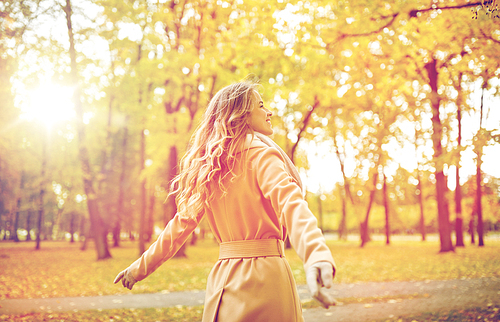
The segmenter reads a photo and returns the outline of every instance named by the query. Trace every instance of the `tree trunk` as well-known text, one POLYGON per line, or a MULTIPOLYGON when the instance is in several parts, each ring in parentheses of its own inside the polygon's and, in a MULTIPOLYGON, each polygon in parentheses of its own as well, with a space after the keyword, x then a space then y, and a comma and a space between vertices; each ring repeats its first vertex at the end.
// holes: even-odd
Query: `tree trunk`
POLYGON ((194 232, 193 231, 191 238, 190 245, 195 246, 197 242, 198 237, 196 233, 194 232))
POLYGON ((97 201, 97 196, 94 189, 88 152, 86 141, 85 129, 83 121, 84 114, 81 99, 81 89, 78 83, 78 79, 76 57, 76 53, 72 25, 72 11, 71 0, 66 0, 65 11, 68 30, 69 42, 69 51, 71 63, 71 73, 70 71, 71 84, 75 86, 74 94, 73 98, 74 106, 77 117, 76 127, 78 135, 79 156, 83 174, 83 181, 84 191, 87 197, 87 204, 91 225, 91 229, 93 233, 98 260, 109 258, 111 257, 108 247, 107 240, 107 230, 100 214, 97 201))
MULTIPOLYGON (((481 200, 482 198, 482 191, 481 187, 482 177, 481 169, 483 148, 480 141, 478 142, 478 146, 476 147, 477 151, 476 174, 476 201, 475 199, 477 218, 478 247, 484 246, 483 232, 483 227, 482 204, 481 200)), ((483 109, 483 105, 484 87, 481 94, 480 117, 480 123, 479 132, 481 132, 482 128, 483 109)), ((482 85, 485 86, 486 82, 482 85)))
POLYGON ((115 223, 112 230, 113 240, 113 247, 119 247, 120 245, 120 244, 121 224, 119 218, 115 223))
MULTIPOLYGON (((19 195, 17 201, 16 206, 16 210, 14 222, 14 230, 13 234, 14 240, 15 242, 19 242, 19 237, 17 232, 19 227, 19 221, 21 205, 21 195, 19 195)), ((20 192, 18 193, 22 194, 24 191, 24 187, 25 175, 24 171, 22 171, 20 181, 20 192)))
POLYGON ((149 196, 149 201, 147 215, 147 220, 146 239, 149 243, 154 233, 154 216, 155 196, 155 191, 154 184, 150 183, 149 196))
POLYGON ((339 225, 338 233, 339 237, 339 240, 347 240, 346 216, 346 208, 347 202, 345 194, 339 189, 339 191, 341 202, 341 209, 342 213, 339 225))
MULTIPOLYGON (((147 200, 146 191, 146 179, 144 178, 141 182, 140 186, 141 196, 141 204, 139 220, 139 257, 143 254, 145 250, 145 237, 146 215, 146 204, 147 200)), ((145 136, 144 129, 141 130, 140 151, 140 157, 141 167, 140 165, 141 173, 145 168, 145 136)))
POLYGON ((420 230, 422 238, 422 242, 426 240, 426 238, 425 219, 424 214, 423 191, 422 185, 421 183, 422 179, 422 175, 420 171, 418 169, 418 180, 417 189, 419 190, 418 199, 419 204, 420 208, 420 230))
MULTIPOLYGON (((420 224, 419 222, 421 236, 421 240, 424 241, 426 240, 425 218, 424 211, 424 199, 423 195, 422 176, 422 171, 419 170, 420 166, 420 165, 417 160, 417 178, 418 180, 417 189, 419 193, 417 195, 419 205, 420 215, 420 224)), ((415 141, 415 149, 417 152, 418 148, 417 141, 422 135, 421 131, 416 130, 415 141)), ((418 157, 416 154, 416 158, 418 161, 418 157)))
POLYGON ((456 240, 456 247, 464 247, 463 232, 463 226, 462 205, 462 201, 460 181, 459 170, 459 166, 457 162, 456 171, 456 177, 455 200, 455 204, 456 220, 455 224, 456 240))
POLYGON ((38 250, 40 249, 41 235, 43 227, 44 215, 44 204, 45 184, 46 180, 45 176, 47 163, 47 137, 45 132, 43 136, 42 151, 41 179, 38 208, 37 236, 36 234, 36 245, 35 249, 38 250))
MULTIPOLYGON (((178 156, 177 147, 174 145, 170 147, 168 163, 168 169, 166 175, 167 181, 171 182, 177 174, 178 170, 178 156)), ((177 206, 175 200, 175 196, 173 195, 166 200, 164 208, 165 225, 167 225, 170 220, 174 217, 177 212, 177 206)), ((173 257, 187 257, 186 252, 185 254, 186 248, 186 242, 173 257)))
MULTIPOLYGON (((104 209, 104 214, 106 214, 104 218, 112 216, 110 209, 111 209, 111 201, 108 201, 109 197, 106 195, 110 189, 106 187, 106 183, 110 169, 110 167, 113 163, 113 154, 110 153, 111 149, 111 136, 112 132, 111 130, 113 111, 113 106, 114 96, 115 95, 111 94, 110 99, 108 106, 108 116, 106 128, 106 137, 103 145, 101 149, 101 160, 100 169, 97 181, 97 194, 99 197, 99 201, 100 209, 104 209)), ((114 226, 112 230, 113 238, 115 243, 115 230, 116 226, 114 226)), ((112 63, 112 69, 113 67, 113 61, 112 63)), ((102 211, 100 215, 103 215, 102 211)), ((107 229, 106 234, 107 236, 107 229)))
POLYGON ((26 222, 26 226, 27 234, 26 241, 31 241, 31 233, 30 235, 31 229, 31 224, 32 210, 28 210, 26 222))
MULTIPOLYGON (((111 94, 110 99, 108 106, 108 116, 106 130, 106 136, 104 144, 101 151, 101 158, 100 173, 98 181, 98 186, 97 191, 102 197, 103 193, 103 183, 106 181, 109 170, 109 166, 108 163, 112 164, 112 160, 108 162, 108 151, 110 150, 111 140, 111 130, 113 111, 113 106, 114 96, 115 95, 111 94)), ((112 61, 112 67, 114 65, 112 61)))
POLYGON ((124 211, 124 199, 125 185, 126 165, 127 155, 128 129, 128 125, 129 115, 125 119, 125 125, 123 131, 123 136, 121 149, 122 153, 121 160, 121 167, 120 172, 118 197, 117 204, 117 208, 116 221, 113 230, 114 247, 119 247, 122 216, 124 211))
MULTIPOLYGON (((16 209, 15 214, 13 232, 13 238, 14 242, 19 242, 19 239, 17 231, 18 231, 20 211, 21 203, 21 197, 18 197, 16 205, 16 209)), ((21 192, 23 187, 22 188, 22 183, 21 186, 21 192)))
POLYGON ((443 156, 441 139, 442 141, 443 131, 439 113, 440 103, 440 98, 438 92, 438 72, 436 66, 437 62, 433 58, 432 61, 425 65, 429 78, 429 84, 431 88, 432 122, 432 137, 434 152, 433 160, 434 159, 436 186, 436 193, 438 216, 438 226, 440 238, 440 243, 441 247, 440 252, 454 251, 454 248, 451 237, 451 232, 449 220, 449 211, 447 208, 446 194, 447 188, 443 170, 444 164, 442 157, 443 156))
POLYGON ((347 229, 346 225, 347 207, 347 198, 349 198, 353 206, 354 202, 350 191, 349 182, 345 174, 344 160, 340 153, 336 138, 336 130, 333 121, 332 123, 333 132, 332 139, 333 137, 333 142, 337 157, 338 158, 343 179, 344 194, 339 191, 342 204, 342 216, 340 220, 339 227, 339 240, 347 240, 347 229))
POLYGON ((293 163, 294 163, 294 158, 296 149, 302 136, 302 135, 307 128, 309 122, 313 112, 318 107, 320 103, 317 96, 315 96, 315 101, 306 114, 302 122, 302 126, 300 127, 299 132, 297 136, 297 140, 292 147, 290 153, 290 158, 293 163))
POLYGON ((76 222, 75 222, 77 218, 76 217, 76 213, 74 212, 73 211, 70 215, 70 230, 69 228, 70 232, 70 243, 74 243, 74 239, 75 227, 76 222))
POLYGON ((369 200, 368 204, 364 221, 360 224, 360 231, 361 243, 360 247, 364 247, 365 244, 370 240, 369 233, 369 224, 368 226, 370 212, 372 207, 376 191, 376 185, 378 174, 378 170, 377 168, 373 176, 373 187, 370 193, 369 200))
POLYGON ((322 206, 321 193, 317 195, 318 209, 318 213, 319 221, 318 219, 319 228, 320 228, 322 232, 324 232, 323 219, 323 211, 322 206))
MULTIPOLYGON (((174 179, 177 174, 178 170, 178 154, 177 149, 175 145, 170 147, 168 159, 166 178, 169 183, 174 179)), ((170 195, 164 204, 165 205, 164 210, 164 215, 165 225, 167 225, 169 221, 173 218, 177 211, 177 208, 174 195, 170 195)))
POLYGON ((60 224, 63 211, 64 211, 64 208, 59 208, 57 211, 57 213, 54 219, 54 221, 52 221, 51 234, 49 235, 53 237, 53 240, 59 240, 60 233, 62 229, 60 224))
POLYGON ((456 177, 455 200, 455 207, 456 219, 455 224, 456 242, 455 247, 464 247, 463 232, 462 200, 462 197, 460 181, 460 153, 462 133, 461 124, 462 120, 461 109, 461 97, 462 97, 460 84, 462 76, 460 72, 458 82, 459 80, 458 88, 459 92, 456 103, 457 107, 458 136, 457 140, 457 144, 459 149, 458 158, 456 164, 456 177))
MULTIPOLYGON (((316 95, 315 97, 315 102, 308 111, 304 117, 301 127, 299 128, 299 132, 297 136, 297 141, 295 142, 290 150, 289 155, 291 161, 295 164, 294 160, 295 154, 297 148, 302 135, 306 129, 313 112, 314 112, 315 108, 319 106, 319 101, 316 95)), ((284 245, 286 249, 290 249, 291 248, 291 244, 289 239, 287 235, 285 238, 284 245)))
POLYGON ((383 200, 385 212, 385 224, 386 244, 389 245, 390 243, 390 230, 389 205, 387 193, 387 185, 385 173, 384 172, 383 179, 383 200))
POLYGON ((80 235, 79 237, 82 242, 80 249, 81 251, 85 251, 87 248, 87 243, 90 237, 90 232, 88 228, 87 229, 87 224, 85 216, 82 216, 80 223, 80 235), (82 241, 82 237, 83 235, 83 239, 82 241))
POLYGON ((475 244, 475 235, 474 228, 475 230, 474 223, 474 214, 475 210, 474 209, 471 215, 471 218, 469 222, 469 230, 471 238, 471 244, 475 244))
POLYGON ((477 166, 476 173, 476 198, 475 198, 477 218, 477 226, 478 242, 478 246, 484 246, 484 242, 483 235, 484 233, 483 228, 482 203, 481 201, 482 197, 482 193, 481 184, 482 178, 480 166, 481 164, 481 154, 478 154, 477 166))

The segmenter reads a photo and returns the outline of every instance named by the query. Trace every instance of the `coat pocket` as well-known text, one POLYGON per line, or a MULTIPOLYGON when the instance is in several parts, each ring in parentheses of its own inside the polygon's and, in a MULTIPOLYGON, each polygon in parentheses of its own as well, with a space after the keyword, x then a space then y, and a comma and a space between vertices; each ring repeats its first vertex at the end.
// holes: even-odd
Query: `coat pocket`
POLYGON ((222 288, 215 292, 209 297, 205 300, 203 316, 202 322, 213 322, 217 321, 217 317, 222 296, 224 289, 222 288))

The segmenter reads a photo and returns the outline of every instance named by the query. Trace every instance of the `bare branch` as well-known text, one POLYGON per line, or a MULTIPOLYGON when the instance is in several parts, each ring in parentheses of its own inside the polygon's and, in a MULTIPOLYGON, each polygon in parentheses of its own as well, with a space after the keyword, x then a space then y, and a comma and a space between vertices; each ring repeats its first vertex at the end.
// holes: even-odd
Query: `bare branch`
POLYGON ((391 18, 389 22, 379 28, 379 29, 364 33, 350 34, 342 34, 340 38, 341 39, 342 39, 346 37, 355 37, 368 36, 374 34, 376 34, 380 32, 384 29, 392 25, 396 19, 398 17, 399 13, 396 13, 390 16, 387 16, 387 18, 391 18))
POLYGON ((500 44, 500 40, 498 40, 494 38, 489 35, 488 35, 482 30, 480 30, 480 31, 484 38, 492 41, 497 44, 500 44))
POLYGON ((357 37, 369 36, 375 34, 380 33, 383 29, 388 27, 392 25, 400 13, 395 13, 389 16, 385 16, 384 18, 392 18, 386 24, 375 30, 363 33, 359 33, 351 34, 342 33, 336 40, 331 42, 327 44, 327 48, 328 47, 341 40, 346 38, 357 37))
POLYGON ((421 13, 429 11, 438 10, 445 10, 460 9, 470 7, 475 7, 483 4, 484 1, 478 1, 480 2, 461 4, 463 5, 438 7, 438 6, 428 8, 411 10, 409 14, 410 18, 416 18, 418 13, 421 13))
MULTIPOLYGON (((396 19, 402 12, 398 12, 391 15, 383 16, 379 18, 386 19, 390 19, 387 23, 375 30, 367 32, 350 34, 348 33, 342 33, 333 41, 328 43, 326 47, 329 47, 341 40, 347 38, 368 36, 379 33, 394 23, 396 19)), ((469 3, 453 6, 446 6, 440 7, 438 6, 420 9, 414 9, 409 12, 409 18, 417 18, 419 13, 421 13, 436 10, 446 10, 461 9, 471 7, 475 7, 484 4, 484 1, 477 1, 479 2, 469 3)))
POLYGON ((297 136, 298 137, 296 142, 291 149, 290 158, 293 162, 294 158, 295 151, 301 138, 303 133, 306 129, 308 125, 309 121, 310 118, 315 109, 320 105, 320 102, 317 96, 315 96, 315 103, 311 107, 305 116, 302 122, 302 125, 297 136))

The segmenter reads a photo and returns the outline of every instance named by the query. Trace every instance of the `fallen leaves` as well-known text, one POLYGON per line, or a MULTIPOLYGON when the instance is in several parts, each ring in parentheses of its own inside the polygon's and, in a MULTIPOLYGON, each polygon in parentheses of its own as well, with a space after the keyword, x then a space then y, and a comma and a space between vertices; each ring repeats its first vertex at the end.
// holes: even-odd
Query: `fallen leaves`
MULTIPOLYGON (((0 299, 67 297, 92 296, 131 293, 119 285, 113 284, 114 278, 118 272, 132 263, 137 257, 136 244, 129 242, 123 242, 124 247, 113 249, 113 259, 97 261, 91 243, 87 251, 81 251, 78 244, 71 244, 64 242, 44 242, 41 250, 35 251, 32 243, 0 243, 0 254, 8 254, 9 258, 3 259, 0 268, 0 299)), ((161 267, 147 279, 137 284, 132 293, 142 293, 204 289, 206 285, 206 277, 218 257, 218 246, 211 240, 194 247, 188 247, 188 259, 173 259, 161 267)))
POLYGON ((192 307, 144 309, 137 309, 133 310, 129 309, 101 310, 95 310, 75 312, 53 313, 43 313, 16 315, 0 315, 0 321, 40 321, 91 322, 107 322, 122 321, 127 322, 148 321, 181 322, 200 321, 202 316, 203 306, 192 307))
POLYGON ((469 246, 462 248, 457 248, 455 252, 443 253, 438 252, 439 246, 438 242, 393 242, 390 246, 374 241, 367 244, 364 248, 360 248, 358 243, 352 243, 332 241, 328 242, 337 265, 336 282, 341 283, 374 282, 440 280, 463 279, 486 277, 500 277, 500 241, 490 240, 487 247, 481 248, 474 246, 469 246))
POLYGON ((500 315, 498 307, 492 307, 482 308, 472 308, 468 309, 443 312, 427 313, 404 317, 400 317, 392 318, 386 321, 410 322, 439 321, 459 321, 463 322, 488 321, 500 321, 500 315))
MULTIPOLYGON (((338 300, 337 306, 341 305, 356 304, 364 304, 364 308, 371 308, 376 303, 388 303, 392 304, 396 303, 400 303, 404 300, 410 300, 420 298, 426 298, 430 296, 427 294, 422 294, 416 293, 414 294, 408 294, 390 295, 370 297, 358 297, 340 298, 336 298, 337 302, 338 300)), ((302 308, 307 309, 317 307, 321 307, 318 301, 311 300, 307 300, 302 302, 302 308)))
MULTIPOLYGON (((123 242, 121 247, 112 249, 113 258, 102 261, 96 261, 92 243, 87 251, 81 252, 78 244, 71 244, 64 242, 44 242, 40 251, 35 251, 32 243, 0 243, 0 254, 2 261, 0 268, 0 299, 94 296, 99 295, 163 292, 168 292, 205 289, 207 276, 218 257, 218 245, 212 240, 199 240, 198 244, 187 248, 188 258, 170 260, 145 280, 137 284, 131 292, 120 285, 114 285, 112 282, 117 274, 137 258, 136 244, 131 242, 123 242)), ((480 248, 472 246, 457 249, 455 253, 438 253, 438 242, 395 242, 389 247, 382 243, 372 242, 363 248, 354 242, 327 241, 337 264, 336 283, 399 281, 423 281, 474 278, 482 276, 493 276, 500 277, 500 241, 491 240, 486 247, 480 248)), ((285 253, 298 284, 306 284, 302 263, 294 251, 289 249, 285 253)))

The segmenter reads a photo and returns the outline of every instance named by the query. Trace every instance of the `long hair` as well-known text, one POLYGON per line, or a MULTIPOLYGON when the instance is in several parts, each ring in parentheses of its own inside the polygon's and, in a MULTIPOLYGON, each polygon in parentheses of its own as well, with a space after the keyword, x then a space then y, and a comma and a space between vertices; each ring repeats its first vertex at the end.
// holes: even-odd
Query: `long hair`
POLYGON ((214 197, 216 189, 220 189, 224 195, 227 191, 224 182, 228 179, 233 180, 236 176, 235 170, 236 160, 236 154, 243 149, 247 133, 253 133, 247 122, 257 84, 249 82, 240 82, 228 86, 217 92, 210 102, 203 116, 201 123, 195 131, 191 139, 191 143, 180 163, 180 171, 171 184, 169 196, 175 195, 179 215, 194 218, 209 208, 209 203, 214 197))

